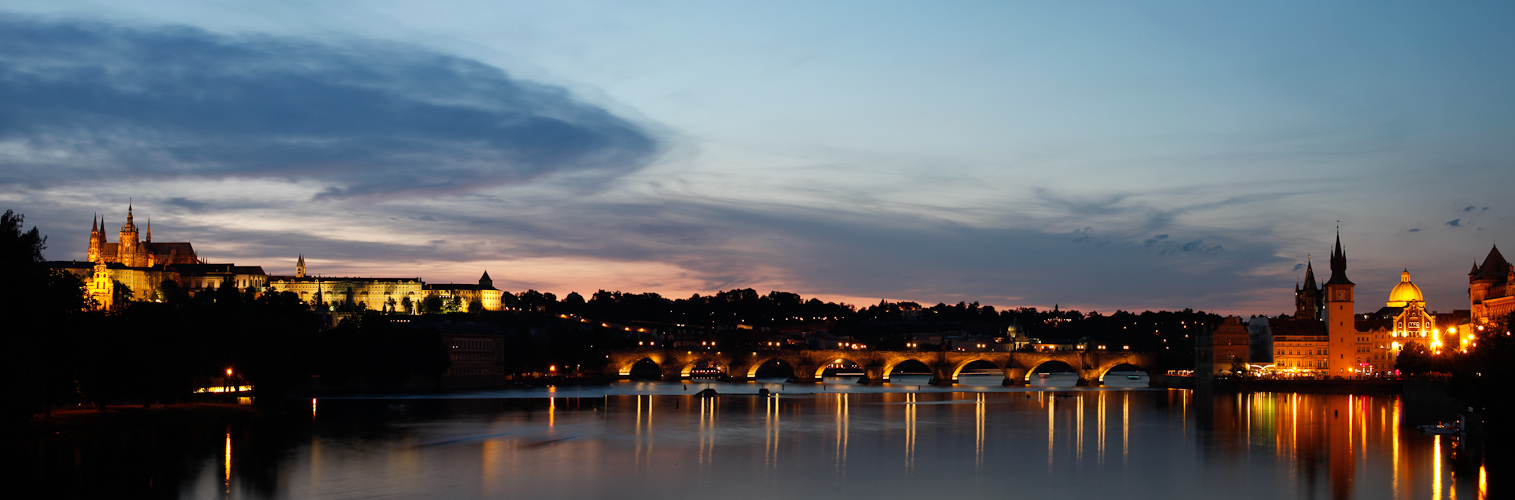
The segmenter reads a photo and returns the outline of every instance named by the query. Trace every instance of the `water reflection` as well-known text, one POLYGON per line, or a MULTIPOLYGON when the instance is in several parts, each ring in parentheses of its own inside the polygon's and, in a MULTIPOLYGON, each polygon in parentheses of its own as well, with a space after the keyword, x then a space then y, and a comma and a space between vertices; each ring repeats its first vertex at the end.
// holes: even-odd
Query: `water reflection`
POLYGON ((26 444, 22 471, 61 486, 62 496, 176 496, 189 498, 436 497, 501 498, 833 498, 837 497, 930 498, 951 490, 957 495, 1068 495, 1125 498, 1191 497, 1195 491, 1233 492, 1243 498, 1483 498, 1501 476, 1488 470, 1482 449, 1459 440, 1403 431, 1398 398, 1280 394, 1226 394, 1207 399, 1182 391, 1056 389, 1045 390, 895 393, 817 393, 774 396, 609 395, 593 398, 552 396, 539 399, 381 400, 321 400, 319 418, 291 415, 289 420, 213 427, 177 426, 147 433, 60 437, 26 444), (154 485, 152 489, 82 494, 87 484, 154 485), (1113 432, 1119 404, 1121 461, 1113 461, 1113 432), (1045 429, 1045 470, 1040 464, 1045 429))

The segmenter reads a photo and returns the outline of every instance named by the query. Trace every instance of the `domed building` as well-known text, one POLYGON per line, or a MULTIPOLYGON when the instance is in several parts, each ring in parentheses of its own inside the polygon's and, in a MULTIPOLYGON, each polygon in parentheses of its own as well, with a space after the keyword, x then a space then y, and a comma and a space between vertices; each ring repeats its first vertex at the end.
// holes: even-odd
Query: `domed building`
POLYGON ((1385 307, 1379 310, 1375 316, 1382 318, 1393 318, 1390 333, 1392 341, 1392 353, 1397 355, 1406 342, 1417 342, 1434 351, 1442 346, 1435 319, 1425 308, 1425 301, 1422 291, 1411 280, 1411 275, 1406 268, 1401 274, 1401 280, 1391 290, 1385 307))
POLYGON ((1401 281, 1392 289, 1387 303, 1387 307, 1396 307, 1401 308, 1406 307, 1411 303, 1424 303, 1423 295, 1419 287, 1412 282, 1410 274, 1406 268, 1401 275, 1401 281))

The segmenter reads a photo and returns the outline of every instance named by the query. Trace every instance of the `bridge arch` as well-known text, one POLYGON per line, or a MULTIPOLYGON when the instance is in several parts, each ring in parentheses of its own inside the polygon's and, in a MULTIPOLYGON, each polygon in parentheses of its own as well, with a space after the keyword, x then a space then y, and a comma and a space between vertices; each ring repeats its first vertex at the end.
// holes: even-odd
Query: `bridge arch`
POLYGON ((730 364, 724 360, 716 356, 708 355, 702 355, 683 360, 679 369, 679 375, 680 379, 690 379, 692 372, 698 365, 703 364, 710 366, 719 367, 722 373, 729 375, 731 370, 730 364))
POLYGON ((929 364, 921 359, 911 358, 904 358, 885 365, 882 371, 882 380, 890 380, 895 374, 903 368, 921 374, 929 375, 934 373, 934 368, 929 364))
POLYGON ((624 378, 631 376, 632 371, 635 366, 644 361, 650 362, 658 368, 660 372, 665 372, 666 368, 665 363, 668 359, 660 353, 652 352, 644 355, 621 358, 615 366, 618 375, 624 378))
POLYGON ((625 369, 623 374, 626 378, 637 379, 660 380, 664 378, 664 367, 660 364, 649 357, 645 357, 633 362, 625 369))
POLYGON ((782 369, 787 368, 788 372, 787 377, 793 377, 800 373, 800 368, 789 360, 776 356, 769 356, 753 362, 746 372, 746 378, 750 380, 758 377, 760 370, 782 369))
POLYGON ((1106 376, 1113 371, 1122 370, 1139 371, 1151 377, 1152 375, 1151 370, 1134 363, 1130 360, 1123 360, 1125 361, 1114 362, 1100 368, 1096 379, 1102 383, 1104 382, 1106 376))
POLYGON ((848 362, 856 366, 860 372, 865 372, 866 365, 857 361, 854 356, 843 355, 831 357, 822 361, 815 366, 812 376, 817 380, 823 378, 824 372, 831 364, 836 363, 848 362))
POLYGON ((1044 367, 1066 367, 1067 371, 1079 376, 1079 369, 1067 361, 1067 360, 1052 358, 1037 360, 1026 370, 1025 380, 1029 381, 1032 376, 1040 369, 1044 367))
POLYGON ((971 365, 983 363, 990 365, 1004 373, 1006 367, 1002 365, 984 357, 976 357, 974 358, 966 358, 955 365, 952 369, 948 380, 957 381, 962 371, 971 365))

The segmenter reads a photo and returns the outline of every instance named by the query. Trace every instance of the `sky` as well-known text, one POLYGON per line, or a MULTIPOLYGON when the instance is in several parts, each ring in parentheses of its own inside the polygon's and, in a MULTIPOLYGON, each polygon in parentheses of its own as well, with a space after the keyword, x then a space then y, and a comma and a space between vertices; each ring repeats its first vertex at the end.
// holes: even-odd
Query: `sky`
POLYGON ((312 273, 330 276, 420 277, 428 282, 473 282, 485 270, 503 290, 656 292, 676 298, 747 287, 865 305, 887 300, 1113 312, 1189 308, 1238 315, 1293 313, 1293 289, 1311 260, 1323 282, 1338 225, 1362 311, 1376 310, 1407 267, 1433 310, 1468 309, 1466 272, 1498 242, 1515 245, 1515 55, 1515 6, 1506 2, 1263 2, 868 2, 108 1, 11 0, 0 8, 0 208, 14 209, 48 235, 48 259, 83 260, 92 216, 103 214, 112 242, 131 202, 138 224, 150 218, 158 241, 191 241, 202 258, 290 274, 300 254, 312 273))

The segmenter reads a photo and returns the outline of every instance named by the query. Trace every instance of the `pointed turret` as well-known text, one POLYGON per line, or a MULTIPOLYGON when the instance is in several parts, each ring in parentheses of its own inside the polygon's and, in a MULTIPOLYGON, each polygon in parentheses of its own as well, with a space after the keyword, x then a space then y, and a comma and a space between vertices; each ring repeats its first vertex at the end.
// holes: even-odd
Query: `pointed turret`
POLYGON ((145 238, 145 243, 151 243, 151 227, 150 216, 146 225, 145 238))
POLYGON ((1469 274, 1470 277, 1475 276, 1479 273, 1479 269, 1478 265, 1475 261, 1472 265, 1472 268, 1469 274))
POLYGON ((1317 281, 1313 273, 1313 265, 1310 261, 1307 255, 1307 271, 1306 269, 1304 288, 1306 290, 1318 290, 1319 288, 1317 281))
POLYGON ((1482 265, 1478 267, 1478 274, 1492 278, 1498 278, 1507 273, 1507 268, 1509 264, 1495 245, 1491 249, 1482 265))
POLYGON ((1340 239, 1339 228, 1338 230, 1336 240, 1330 259, 1331 274, 1329 279, 1326 284, 1339 284, 1352 285, 1353 283, 1347 278, 1345 273, 1347 268, 1346 255, 1340 239))
POLYGON ((482 289, 493 289, 492 281, 486 270, 483 274, 479 280, 479 284, 482 289))
POLYGON ((303 258, 303 254, 300 254, 297 261, 296 273, 295 278, 302 278, 306 276, 306 266, 305 262, 303 258))

